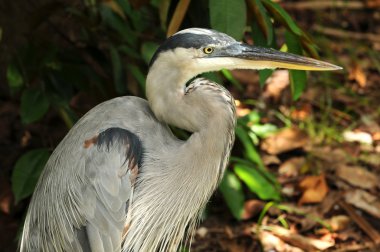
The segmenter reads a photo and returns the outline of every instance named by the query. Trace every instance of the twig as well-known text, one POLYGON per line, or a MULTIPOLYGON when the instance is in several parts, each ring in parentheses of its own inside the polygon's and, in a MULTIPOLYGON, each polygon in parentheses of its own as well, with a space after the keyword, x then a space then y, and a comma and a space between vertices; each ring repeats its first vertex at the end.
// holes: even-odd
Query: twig
POLYGON ((364 40, 368 40, 372 42, 376 42, 380 43, 380 36, 376 34, 368 33, 363 33, 347 31, 339 29, 332 28, 328 28, 318 25, 313 25, 312 29, 316 30, 316 31, 326 35, 332 36, 340 38, 351 39, 364 40))
POLYGON ((187 11, 188 7, 190 3, 190 0, 180 0, 177 5, 172 18, 169 24, 168 30, 167 31, 167 35, 168 37, 175 33, 179 28, 187 11))
POLYGON ((374 1, 370 1, 367 3, 362 2, 364 1, 340 1, 336 0, 338 1, 311 1, 289 2, 285 2, 281 3, 282 7, 286 8, 287 9, 299 9, 297 10, 310 9, 317 10, 333 8, 355 9, 362 9, 368 7, 375 7, 379 4, 374 1))
POLYGON ((376 245, 380 245, 380 233, 376 230, 361 216, 357 214, 352 206, 342 200, 338 202, 340 203, 339 204, 348 214, 363 231, 373 240, 376 245))

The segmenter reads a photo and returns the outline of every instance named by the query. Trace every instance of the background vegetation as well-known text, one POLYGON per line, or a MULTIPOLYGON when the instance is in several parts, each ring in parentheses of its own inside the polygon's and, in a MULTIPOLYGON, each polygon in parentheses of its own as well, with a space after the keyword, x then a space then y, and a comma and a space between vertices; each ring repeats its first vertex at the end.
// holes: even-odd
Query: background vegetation
MULTIPOLYGON (((10 135, 5 135, 3 155, 10 160, 4 162, 2 174, 6 185, 11 184, 11 193, 4 187, 10 196, 8 210, 17 220, 15 226, 22 223, 22 217, 39 176, 51 152, 66 133, 85 112, 102 101, 123 95, 145 96, 145 79, 150 59, 160 42, 180 29, 191 27, 202 27, 211 28, 227 33, 236 39, 262 46, 318 58, 321 51, 329 58, 334 52, 326 40, 322 51, 313 40, 293 19, 280 3, 270 0, 192 0, 146 0, 142 1, 128 0, 69 0, 57 1, 26 1, 21 8, 21 2, 1 3, 0 10, 5 13, 0 20, 0 44, 2 51, 1 63, 5 85, 0 86, 3 112, 11 114, 3 126, 10 135)), ((235 220, 254 218, 261 225, 269 209, 274 207, 286 213, 292 211, 282 205, 287 196, 284 192, 284 184, 261 154, 263 152, 279 156, 282 161, 293 155, 285 152, 305 147, 301 144, 285 151, 273 151, 260 145, 271 136, 277 136, 286 129, 298 136, 290 140, 299 142, 338 143, 343 141, 342 129, 356 128, 355 119, 362 117, 350 107, 335 109, 331 94, 322 96, 311 105, 318 108, 318 114, 310 116, 309 110, 291 106, 292 102, 300 98, 309 80, 305 71, 289 71, 289 93, 266 97, 268 84, 274 79, 272 70, 261 70, 253 77, 251 72, 232 72, 224 70, 218 73, 209 73, 204 76, 227 86, 237 100, 239 116, 236 132, 237 139, 229 167, 221 184, 220 191, 225 203, 235 220), (268 202, 258 208, 261 215, 254 215, 248 206, 253 199, 268 202), (287 107, 283 111, 279 105, 287 107), (310 137, 306 141, 303 134, 310 137), (346 117, 347 123, 341 123, 346 117), (302 113, 309 113, 305 118, 302 113)), ((311 79, 323 86, 318 92, 331 92, 332 88, 344 88, 342 73, 323 73, 311 79)), ((324 171, 304 167, 303 174, 320 175, 324 171)), ((380 114, 378 108, 369 119, 372 123, 380 114)), ((289 228, 286 219, 278 216, 277 221, 289 228)), ((358 72, 353 77, 353 82, 361 82, 358 72)), ((373 99, 367 99, 365 106, 373 105, 373 99)), ((379 62, 375 56, 373 61, 379 71, 379 62)), ((345 90, 352 97, 356 97, 352 90, 345 90)), ((179 137, 185 137, 183 132, 176 131, 179 137)), ((309 101, 301 102, 302 107, 309 101)))

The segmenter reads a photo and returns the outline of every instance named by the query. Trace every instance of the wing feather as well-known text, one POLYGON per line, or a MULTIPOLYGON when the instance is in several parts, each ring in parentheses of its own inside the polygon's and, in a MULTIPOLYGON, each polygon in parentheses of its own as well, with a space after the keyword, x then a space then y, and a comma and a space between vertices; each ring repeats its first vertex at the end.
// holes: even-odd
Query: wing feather
MULTIPOLYGON (((141 143, 137 136, 125 129, 117 128, 109 128, 90 139, 91 143, 87 142, 87 147, 85 169, 90 185, 85 191, 89 191, 89 202, 85 203, 92 208, 86 216, 87 224, 84 228, 87 230, 88 242, 92 251, 107 252, 120 251, 122 242, 122 234, 126 220, 126 206, 130 196, 134 178, 132 171, 140 161, 142 152, 141 143), (95 195, 95 202, 92 198, 91 195, 95 195)), ((85 196, 83 200, 87 200, 85 196)))

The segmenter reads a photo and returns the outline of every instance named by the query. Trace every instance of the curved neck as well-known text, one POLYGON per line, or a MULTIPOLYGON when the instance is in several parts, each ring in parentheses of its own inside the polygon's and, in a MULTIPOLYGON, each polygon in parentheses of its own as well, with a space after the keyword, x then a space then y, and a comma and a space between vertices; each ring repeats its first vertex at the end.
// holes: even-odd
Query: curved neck
POLYGON ((220 86, 206 80, 197 79, 189 85, 187 94, 185 94, 185 83, 194 76, 190 72, 184 73, 178 71, 176 66, 164 67, 162 69, 171 69, 171 72, 162 72, 153 66, 148 75, 147 82, 147 97, 153 111, 158 119, 167 123, 194 132, 188 140, 162 150, 162 159, 155 160, 154 166, 144 168, 151 169, 152 176, 140 176, 132 211, 133 219, 125 241, 132 248, 126 251, 176 251, 186 231, 191 235, 198 222, 197 220, 202 210, 214 191, 223 174, 234 139, 235 113, 234 101, 228 91, 220 86), (137 244, 135 237, 147 237, 141 244, 137 244), (147 215, 152 208, 156 214, 147 215), (160 191, 156 190, 155 184, 160 187, 160 191))
POLYGON ((184 103, 183 100, 185 93, 185 83, 197 74, 190 71, 183 72, 179 66, 174 66, 169 63, 171 61, 161 61, 156 63, 150 68, 146 82, 146 95, 152 111, 159 120, 183 129, 193 132, 197 130, 191 122, 184 117, 187 117, 186 112, 192 109, 184 103))

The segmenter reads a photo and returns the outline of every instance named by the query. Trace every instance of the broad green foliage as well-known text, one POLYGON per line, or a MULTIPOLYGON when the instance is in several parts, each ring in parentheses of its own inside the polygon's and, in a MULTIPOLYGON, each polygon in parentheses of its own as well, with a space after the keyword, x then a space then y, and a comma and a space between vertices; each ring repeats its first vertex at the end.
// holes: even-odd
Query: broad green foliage
POLYGON ((235 218, 240 219, 241 217, 241 212, 244 206, 245 196, 242 191, 242 185, 241 180, 248 189, 260 198, 264 200, 280 200, 280 193, 279 186, 274 176, 266 169, 254 144, 255 141, 259 141, 260 138, 265 137, 278 130, 274 125, 266 124, 260 124, 260 115, 255 111, 253 111, 245 116, 238 119, 238 123, 236 130, 237 142, 240 142, 244 146, 243 151, 244 159, 232 155, 231 160, 232 171, 227 171, 224 180, 222 181, 220 189, 226 202, 235 218))
POLYGON ((216 30, 226 33, 238 40, 242 38, 243 34, 246 24, 246 5, 244 0, 236 0, 232 1, 228 0, 209 0, 210 20, 211 27, 216 30))
POLYGON ((35 186, 42 171, 50 155, 49 151, 45 149, 35 149, 24 154, 17 162, 14 169, 12 176, 12 189, 14 193, 17 202, 29 196, 33 193, 35 186))
POLYGON ((50 103, 48 99, 42 90, 36 89, 25 89, 21 97, 21 104, 20 111, 21 119, 23 123, 28 124, 36 121, 42 118, 47 111, 48 111, 50 103))
MULTIPOLYGON (((305 71, 295 70, 290 70, 290 82, 292 90, 293 98, 295 100, 299 98, 305 88, 307 79, 306 73, 305 71)), ((289 52, 296 54, 302 54, 302 47, 300 43, 300 42, 295 35, 289 32, 285 33, 286 42, 288 49, 289 52)))
POLYGON ((243 211, 245 197, 244 195, 243 188, 241 182, 236 175, 232 172, 228 170, 227 170, 221 183, 219 188, 222 193, 225 200, 231 212, 236 219, 240 219, 242 215, 243 211))
POLYGON ((268 200, 272 199, 276 200, 280 200, 280 195, 279 193, 270 181, 267 180, 259 171, 260 170, 255 169, 251 166, 243 164, 237 164, 233 167, 235 172, 241 180, 245 182, 245 183, 251 191, 257 194, 261 199, 268 200))

